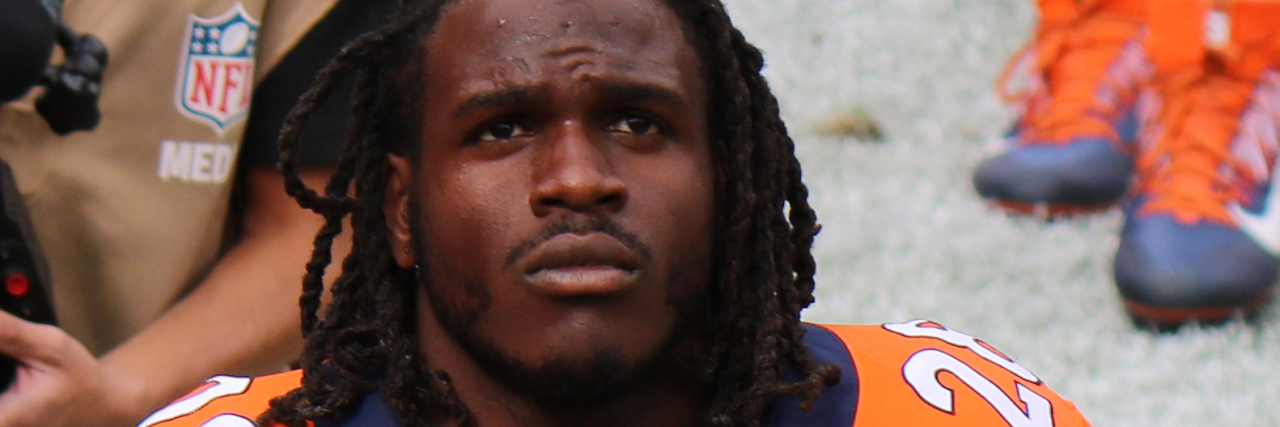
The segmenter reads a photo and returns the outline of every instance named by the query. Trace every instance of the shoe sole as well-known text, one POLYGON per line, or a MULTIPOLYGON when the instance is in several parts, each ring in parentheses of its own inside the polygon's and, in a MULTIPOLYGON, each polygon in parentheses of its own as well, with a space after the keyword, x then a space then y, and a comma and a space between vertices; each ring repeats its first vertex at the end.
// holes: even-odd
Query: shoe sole
POLYGON ((1153 326, 1160 330, 1172 330, 1191 322, 1199 322, 1212 324, 1224 322, 1236 318, 1250 318, 1275 297, 1276 293, 1273 289, 1239 306, 1230 306, 1182 308, 1159 307, 1142 304, 1128 299, 1124 300, 1124 307, 1131 317, 1140 324, 1153 326))
POLYGON ((1031 216, 1046 220, 1051 220, 1067 218, 1104 212, 1112 208, 1114 203, 1095 205, 1066 205, 1039 203, 1026 203, 995 200, 989 200, 989 204, 1010 214, 1022 216, 1031 216))

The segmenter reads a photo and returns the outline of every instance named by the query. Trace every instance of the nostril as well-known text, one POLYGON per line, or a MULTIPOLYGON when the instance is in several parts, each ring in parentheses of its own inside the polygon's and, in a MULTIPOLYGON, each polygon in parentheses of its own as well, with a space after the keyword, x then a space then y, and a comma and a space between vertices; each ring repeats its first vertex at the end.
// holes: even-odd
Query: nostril
POLYGON ((581 211, 601 210, 608 211, 615 211, 622 208, 627 202, 627 192, 623 186, 598 185, 584 186, 567 186, 562 185, 543 187, 531 194, 530 203, 536 215, 542 216, 558 210, 581 211))
POLYGON ((545 198, 540 201, 541 205, 546 208, 565 208, 569 206, 568 203, 563 200, 556 198, 545 198))
POLYGON ((618 193, 612 193, 604 196, 597 200, 597 205, 612 206, 622 203, 624 200, 623 195, 618 193))

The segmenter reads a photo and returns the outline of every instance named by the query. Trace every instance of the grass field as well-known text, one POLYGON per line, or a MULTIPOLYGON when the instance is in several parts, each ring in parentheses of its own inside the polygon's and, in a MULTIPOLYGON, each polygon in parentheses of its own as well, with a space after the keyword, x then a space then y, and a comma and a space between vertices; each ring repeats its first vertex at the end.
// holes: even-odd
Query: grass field
POLYGON ((983 205, 972 189, 969 176, 986 146, 1012 118, 990 88, 1006 59, 1023 43, 1035 24, 1035 9, 1029 0, 726 0, 733 16, 750 40, 765 50, 769 63, 767 71, 798 145, 815 206, 824 225, 816 249, 819 260, 819 302, 804 315, 808 320, 835 323, 875 323, 925 317, 987 340, 1035 371, 1060 393, 1075 402, 1096 426, 1280 426, 1280 313, 1273 305, 1257 325, 1234 324, 1215 328, 1187 328, 1175 334, 1158 335, 1135 329, 1122 313, 1109 273, 1121 218, 1118 212, 1049 224, 1022 218, 1009 218, 983 205), (879 144, 817 133, 835 118, 861 111, 878 120, 886 136, 879 144))

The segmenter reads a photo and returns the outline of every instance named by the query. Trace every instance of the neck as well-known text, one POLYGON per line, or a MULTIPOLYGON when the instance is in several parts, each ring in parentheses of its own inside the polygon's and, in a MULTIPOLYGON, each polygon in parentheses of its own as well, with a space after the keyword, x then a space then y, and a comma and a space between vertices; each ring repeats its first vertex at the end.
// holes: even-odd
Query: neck
POLYGON ((559 427, 563 426, 586 427, 691 427, 699 425, 707 391, 706 385, 699 382, 691 375, 674 374, 675 370, 658 368, 654 370, 655 375, 641 382, 630 392, 608 403, 588 406, 549 406, 512 390, 476 363, 465 350, 452 339, 437 322, 433 311, 423 292, 419 294, 417 307, 419 316, 420 353, 424 355, 431 370, 442 370, 448 373, 460 400, 466 404, 480 427, 559 427))

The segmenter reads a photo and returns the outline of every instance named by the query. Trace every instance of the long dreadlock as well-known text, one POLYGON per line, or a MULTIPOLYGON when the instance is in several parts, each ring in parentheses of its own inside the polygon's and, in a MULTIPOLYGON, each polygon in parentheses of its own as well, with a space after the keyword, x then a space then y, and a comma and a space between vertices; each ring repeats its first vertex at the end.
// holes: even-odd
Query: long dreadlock
MULTIPOLYGON (((383 205, 386 155, 395 154, 414 159, 422 130, 416 115, 424 104, 421 78, 427 56, 425 43, 445 7, 455 0, 423 0, 404 4, 390 23, 351 42, 323 71, 286 120, 279 142, 287 192, 303 207, 321 214, 327 222, 317 235, 303 281, 301 328, 307 339, 301 361, 304 374, 301 387, 273 401, 260 419, 300 427, 308 420, 344 418, 368 394, 377 390, 406 426, 427 426, 453 420, 472 426, 475 422, 466 405, 459 400, 446 372, 428 370, 430 355, 420 354, 414 305, 419 287, 411 272, 397 267, 389 250, 383 205), (356 75, 352 123, 337 167, 321 195, 307 188, 299 177, 298 157, 302 125, 336 87, 339 77, 356 75), (350 214, 354 244, 332 289, 332 301, 320 317, 324 269, 332 262, 330 248, 350 214)), ((712 390, 703 424, 715 426, 758 426, 776 397, 800 396, 803 408, 811 406, 825 387, 838 381, 839 368, 816 363, 804 344, 799 312, 813 302, 815 262, 809 249, 819 228, 801 177, 801 169, 775 100, 760 72, 765 59, 732 24, 720 0, 664 0, 685 26, 686 39, 696 47, 710 83, 712 152, 716 166, 718 237, 706 329, 708 379, 712 390), (802 381, 791 384, 782 379, 786 368, 801 374, 802 381)))

